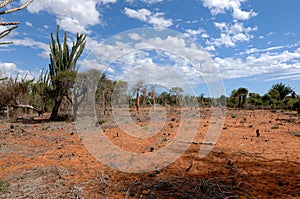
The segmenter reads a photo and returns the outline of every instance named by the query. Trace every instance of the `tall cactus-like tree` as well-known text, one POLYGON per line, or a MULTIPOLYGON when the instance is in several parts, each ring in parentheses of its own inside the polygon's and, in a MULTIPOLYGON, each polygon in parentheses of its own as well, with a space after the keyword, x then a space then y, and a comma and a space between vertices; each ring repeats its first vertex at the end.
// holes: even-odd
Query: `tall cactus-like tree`
POLYGON ((74 83, 78 69, 77 65, 77 61, 81 55, 84 49, 86 41, 86 36, 82 34, 77 34, 76 42, 73 42, 72 48, 70 50, 67 40, 67 34, 68 33, 64 32, 64 36, 63 43, 60 42, 60 32, 59 27, 57 27, 56 40, 52 32, 51 35, 50 51, 51 50, 50 56, 49 73, 51 81, 52 87, 52 95, 54 100, 54 104, 50 118, 51 122, 58 119, 58 113, 59 109, 64 97, 65 97, 72 102, 71 98, 69 97, 70 93, 70 89, 71 89, 74 83))
MULTIPOLYGON (((0 15, 3 15, 18 11, 25 9, 29 4, 33 2, 33 0, 29 0, 23 4, 19 7, 15 8, 12 8, 9 4, 15 1, 13 0, 0 0, 0 15)), ((4 38, 6 36, 12 32, 12 31, 18 27, 19 22, 14 21, 12 22, 0 22, 0 26, 13 26, 1 32, 0 33, 0 39, 4 38)), ((0 45, 6 44, 10 44, 13 42, 0 42, 0 45)))

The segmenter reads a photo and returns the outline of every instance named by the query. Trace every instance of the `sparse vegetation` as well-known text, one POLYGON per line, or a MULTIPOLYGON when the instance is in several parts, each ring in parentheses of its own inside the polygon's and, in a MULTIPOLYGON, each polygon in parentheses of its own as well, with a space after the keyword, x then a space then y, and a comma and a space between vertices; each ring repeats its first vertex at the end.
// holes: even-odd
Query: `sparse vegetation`
MULTIPOLYGON (((73 35, 69 38, 67 32, 63 32, 63 38, 58 25, 56 34, 50 33, 50 62, 47 70, 42 70, 38 78, 0 75, 0 198, 144 198, 151 199, 166 198, 195 199, 195 198, 300 198, 300 185, 297 176, 300 173, 300 155, 299 155, 300 118, 300 96, 295 92, 295 89, 284 83, 276 83, 263 94, 254 93, 246 87, 236 87, 228 96, 206 96, 203 94, 188 94, 183 84, 161 89, 155 82, 147 83, 147 78, 140 77, 132 82, 132 80, 116 80, 110 75, 114 71, 116 75, 119 71, 109 70, 108 73, 94 69, 80 72, 77 63, 85 49, 86 37, 84 34, 73 35), (119 170, 121 167, 126 168, 136 163, 136 156, 141 160, 136 167, 142 172, 128 174, 119 170), (88 127, 76 126, 81 116, 89 116, 80 121, 86 122, 88 127), (135 128, 132 134, 127 134, 126 129, 132 121, 135 128), (105 157, 109 162, 101 162, 101 157, 107 151, 110 153, 105 157), (149 132, 149 137, 138 137, 139 133, 149 132), (222 113, 213 113, 216 107, 222 107, 222 113), (128 115, 117 112, 118 110, 128 110, 128 115), (91 153, 91 145, 99 154, 96 155, 91 153), (113 116, 120 116, 119 124, 113 116), (169 156, 176 156, 175 160, 168 160, 169 156), (97 119, 87 113, 96 113, 97 119), (100 136, 107 137, 109 141, 100 139, 100 136), (144 167, 155 165, 153 170, 144 167), (225 123, 222 122, 224 113, 226 114, 225 123), (202 159, 201 152, 208 153, 202 159), (157 165, 157 161, 163 162, 163 166, 157 165), (112 151, 119 148, 122 152, 112 151), (75 133, 83 129, 84 133, 75 133), (130 155, 128 157, 122 156, 127 153, 130 155), (101 128, 100 134, 96 131, 101 128), (196 114, 201 112, 201 117, 196 114), (195 135, 189 132, 194 131, 195 135), (75 122, 65 122, 67 120, 75 122)), ((243 11, 238 0, 228 7, 213 7, 212 14, 218 14, 229 10, 234 19, 233 24, 225 22, 217 28, 233 41, 245 36, 250 38, 255 28, 248 28, 237 17, 249 18, 257 13, 243 11), (240 32, 233 29, 242 29, 240 32)), ((152 49, 146 45, 136 45, 137 51, 134 54, 127 52, 127 44, 118 45, 123 49, 114 54, 117 66, 123 63, 118 61, 121 52, 126 52, 131 61, 137 57, 145 59, 139 63, 142 64, 149 64, 152 70, 161 65, 156 62, 167 62, 168 51, 154 60, 147 59, 148 54, 150 57, 152 49), (151 52, 141 53, 139 48, 150 48, 151 52)), ((33 0, 24 0, 17 2, 13 0, 0 0, 0 17, 26 8, 33 0)), ((0 29, 0 46, 13 43, 5 39, 18 27, 19 22, 5 21, 1 17, 0 27, 4 26, 5 29, 0 29)), ((186 47, 181 56, 185 61, 178 59, 174 63, 180 67, 183 62, 189 66, 194 65, 195 59, 191 63, 185 55, 191 52, 197 57, 198 50, 187 51, 197 46, 192 42, 186 43, 179 37, 178 44, 183 44, 186 47)), ((57 19, 74 25, 89 35, 89 28, 97 22, 94 20, 90 23, 82 19, 79 20, 64 16, 57 19), (86 26, 78 23, 84 21, 86 26)), ((154 21, 148 24, 157 25, 154 20, 169 20, 158 10, 151 11, 143 17, 154 21)), ((208 60, 203 60, 196 68, 183 68, 185 71, 195 71, 204 66, 208 60)), ((205 81, 210 82, 210 69, 199 75, 203 75, 205 81)), ((131 34, 123 38, 131 38, 131 42, 144 35, 131 34)), ((257 49, 250 53, 246 59, 258 56, 254 51, 265 51, 265 49, 257 49)), ((296 62, 299 50, 293 48, 295 57, 287 62, 296 62)), ((30 47, 45 49, 38 41, 30 47)), ((87 67, 99 66, 91 61, 87 67)), ((266 50, 266 53, 273 52, 277 47, 266 50)), ((28 29, 37 24, 28 23, 28 29)), ((126 13, 130 18, 140 18, 126 13)), ((166 44, 156 39, 152 42, 166 44)), ((17 45, 26 46, 28 41, 17 45)), ((87 14, 90 9, 82 8, 87 14)), ((204 38, 204 32, 197 36, 204 38)), ((292 76, 299 76, 292 70, 292 76)), ((216 37, 212 37, 207 42, 211 42, 216 37)), ((175 42, 170 36, 168 41, 175 42)), ((285 73, 284 78, 288 78, 289 75, 285 73)), ((185 23, 197 24, 192 21, 185 23)), ((98 35, 90 34, 91 38, 98 35)), ((102 2, 108 8, 110 5, 102 2)), ((238 52, 233 52, 238 58, 238 52)), ((31 35, 25 32, 23 35, 31 35)), ((163 81, 171 81, 161 78, 163 81)))
POLYGON ((104 119, 99 119, 98 122, 101 126, 103 124, 107 121, 104 119))
POLYGON ((233 118, 237 118, 237 115, 233 114, 231 114, 230 117, 233 118))
POLYGON ((0 179, 0 193, 5 194, 8 192, 9 188, 8 183, 6 182, 2 179, 0 179))
POLYGON ((279 127, 280 126, 276 124, 272 126, 271 125, 271 129, 278 129, 279 127))

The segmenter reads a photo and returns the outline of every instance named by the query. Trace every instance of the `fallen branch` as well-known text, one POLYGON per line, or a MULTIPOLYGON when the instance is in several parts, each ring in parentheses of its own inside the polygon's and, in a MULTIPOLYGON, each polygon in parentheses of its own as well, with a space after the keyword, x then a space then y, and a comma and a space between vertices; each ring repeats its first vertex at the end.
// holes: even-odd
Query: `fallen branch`
POLYGON ((13 105, 13 109, 21 108, 25 108, 30 109, 37 112, 39 115, 40 117, 43 113, 43 111, 30 105, 27 105, 19 104, 17 105, 13 105))

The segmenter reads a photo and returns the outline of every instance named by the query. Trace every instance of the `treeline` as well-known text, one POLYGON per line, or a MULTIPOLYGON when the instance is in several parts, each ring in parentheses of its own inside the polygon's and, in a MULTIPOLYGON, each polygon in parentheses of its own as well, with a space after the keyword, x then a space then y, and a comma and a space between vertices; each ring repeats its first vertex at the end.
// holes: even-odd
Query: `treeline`
POLYGON ((84 106, 85 100, 91 94, 95 95, 95 102, 98 114, 106 115, 111 111, 112 107, 125 107, 135 108, 138 112, 141 107, 153 108, 154 110, 157 106, 170 107, 199 107, 226 106, 231 108, 250 109, 269 109, 274 111, 278 109, 291 110, 297 110, 300 114, 300 101, 299 97, 291 87, 283 83, 274 84, 267 93, 262 96, 256 93, 249 92, 247 88, 239 88, 232 91, 230 96, 221 96, 218 98, 205 97, 202 93, 200 96, 196 96, 185 94, 184 89, 179 87, 173 87, 168 90, 162 90, 154 85, 150 85, 138 79, 134 86, 125 81, 115 81, 108 78, 105 74, 95 70, 78 73, 77 61, 81 55, 85 47, 86 37, 82 34, 77 34, 76 41, 72 42, 72 47, 69 47, 68 43, 67 32, 63 33, 63 40, 61 42, 59 26, 55 35, 51 33, 50 52, 50 62, 48 70, 42 71, 39 78, 30 80, 26 77, 20 77, 0 78, 0 115, 6 116, 8 119, 15 109, 22 109, 21 114, 25 114, 30 109, 40 114, 50 112, 50 121, 60 120, 70 118, 76 120, 76 116, 80 106, 84 106))
POLYGON ((184 90, 179 87, 173 87, 168 91, 158 92, 154 85, 148 85, 142 81, 138 81, 134 86, 129 87, 129 83, 120 80, 116 81, 109 79, 105 74, 95 70, 90 70, 83 73, 76 73, 77 81, 73 80, 66 81, 67 77, 63 76, 60 82, 63 82, 69 86, 65 91, 60 91, 61 87, 53 89, 50 74, 42 72, 40 76, 37 80, 29 80, 24 77, 20 79, 19 77, 3 79, 0 82, 0 114, 5 115, 9 111, 19 108, 31 109, 39 113, 43 113, 47 112, 52 113, 57 103, 57 96, 59 96, 59 92, 64 96, 57 111, 57 115, 54 120, 66 119, 72 117, 76 120, 77 111, 86 96, 92 92, 95 94, 95 101, 97 109, 100 115, 105 115, 111 112, 112 106, 120 106, 125 105, 138 111, 141 108, 155 108, 159 106, 164 107, 199 107, 226 106, 230 108, 247 109, 267 109, 272 111, 281 110, 292 110, 300 112, 300 98, 291 87, 281 82, 273 85, 266 94, 262 95, 253 92, 249 92, 247 88, 239 88, 232 91, 230 96, 223 95, 218 98, 205 97, 203 94, 196 96, 184 94, 184 90), (92 77, 97 81, 94 86, 88 81, 92 77), (95 91, 91 90, 90 87, 96 87, 95 91))

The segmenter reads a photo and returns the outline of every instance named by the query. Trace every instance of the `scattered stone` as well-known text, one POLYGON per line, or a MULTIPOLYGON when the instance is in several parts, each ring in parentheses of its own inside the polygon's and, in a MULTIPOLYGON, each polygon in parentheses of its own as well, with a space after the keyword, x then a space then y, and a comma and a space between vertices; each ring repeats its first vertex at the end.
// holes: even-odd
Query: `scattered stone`
POLYGON ((193 165, 192 162, 186 170, 186 172, 190 171, 191 167, 192 168, 193 165))
POLYGON ((294 136, 299 137, 300 137, 300 132, 296 132, 295 131, 294 136))
POLYGON ((256 136, 259 137, 260 137, 260 130, 258 128, 256 131, 256 136))
POLYGON ((229 167, 233 167, 233 162, 230 161, 232 160, 228 160, 227 164, 229 167))

